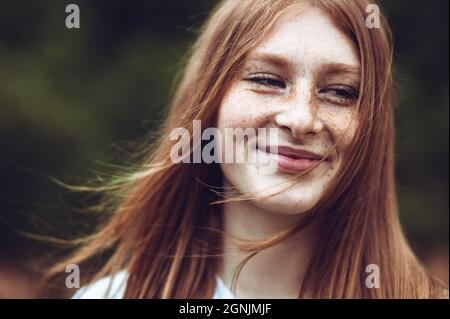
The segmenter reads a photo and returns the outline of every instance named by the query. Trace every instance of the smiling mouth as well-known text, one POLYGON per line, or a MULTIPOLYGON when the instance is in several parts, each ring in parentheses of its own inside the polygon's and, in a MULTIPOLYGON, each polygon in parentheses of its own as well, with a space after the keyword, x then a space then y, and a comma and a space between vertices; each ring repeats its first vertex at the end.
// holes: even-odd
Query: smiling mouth
POLYGON ((259 148, 259 150, 263 151, 270 157, 277 161, 278 167, 281 171, 289 173, 300 173, 305 171, 317 165, 321 162, 325 162, 329 160, 326 157, 309 151, 297 149, 289 147, 283 146, 278 146, 278 152, 273 152, 270 147, 259 148))

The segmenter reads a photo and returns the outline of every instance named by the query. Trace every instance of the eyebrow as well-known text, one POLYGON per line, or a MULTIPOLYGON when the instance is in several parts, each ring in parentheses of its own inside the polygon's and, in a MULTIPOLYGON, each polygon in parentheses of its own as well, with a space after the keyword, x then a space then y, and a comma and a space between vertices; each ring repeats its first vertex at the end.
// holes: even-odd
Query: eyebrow
POLYGON ((259 53, 258 52, 251 54, 248 58, 248 60, 255 60, 267 63, 277 67, 286 68, 290 65, 290 63, 285 57, 278 55, 267 53, 259 53))
POLYGON ((361 68, 358 66, 348 64, 340 63, 332 63, 325 65, 323 68, 322 73, 328 75, 334 75, 347 74, 352 75, 358 78, 362 77, 361 76, 361 68))
MULTIPOLYGON (((352 75, 358 78, 362 77, 361 76, 361 68, 358 66, 349 64, 332 62, 324 65, 321 71, 322 74, 331 75, 336 75, 347 74, 352 75)), ((264 62, 272 65, 278 67, 284 68, 288 68, 292 63, 286 58, 280 55, 273 54, 269 53, 264 53, 256 52, 251 54, 248 58, 249 61, 254 60, 264 62)))

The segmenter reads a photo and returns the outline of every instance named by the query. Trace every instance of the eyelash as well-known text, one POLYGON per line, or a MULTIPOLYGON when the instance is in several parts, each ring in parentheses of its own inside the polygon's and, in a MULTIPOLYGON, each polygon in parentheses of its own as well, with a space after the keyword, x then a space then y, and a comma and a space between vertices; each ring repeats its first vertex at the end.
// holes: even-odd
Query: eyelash
MULTIPOLYGON (((352 87, 344 85, 335 85, 320 89, 318 92, 320 98, 331 102, 336 104, 345 105, 349 105, 354 103, 357 99, 359 94, 356 89, 352 87), (329 92, 334 92, 330 95, 328 95, 329 92), (325 94, 329 96, 321 96, 325 94)), ((278 76, 273 74, 267 73, 257 73, 245 78, 245 80, 256 85, 266 87, 273 88, 286 89, 286 82, 278 76)))
POLYGON ((335 85, 318 90, 319 97, 321 97, 331 102, 339 104, 348 105, 354 103, 357 99, 359 94, 356 89, 345 85, 335 85), (327 94, 327 96, 322 97, 322 94, 327 94), (332 92, 332 94, 328 96, 328 92, 332 92))
POLYGON ((257 84, 258 85, 270 87, 275 87, 283 89, 286 88, 286 84, 284 80, 280 79, 278 76, 271 74, 254 74, 247 78, 245 78, 246 81, 257 84))

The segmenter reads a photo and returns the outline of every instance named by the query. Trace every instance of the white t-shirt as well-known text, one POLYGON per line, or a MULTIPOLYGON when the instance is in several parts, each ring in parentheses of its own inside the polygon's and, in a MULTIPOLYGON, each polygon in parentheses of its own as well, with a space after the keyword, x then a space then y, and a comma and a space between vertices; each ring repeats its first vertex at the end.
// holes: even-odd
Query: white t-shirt
MULTIPOLYGON (((87 286, 80 289, 74 294, 73 299, 122 299, 125 291, 125 287, 127 276, 127 271, 121 271, 112 278, 108 277, 103 278, 87 286)), ((219 276, 216 276, 216 288, 212 299, 234 299, 234 296, 230 290, 219 276)))

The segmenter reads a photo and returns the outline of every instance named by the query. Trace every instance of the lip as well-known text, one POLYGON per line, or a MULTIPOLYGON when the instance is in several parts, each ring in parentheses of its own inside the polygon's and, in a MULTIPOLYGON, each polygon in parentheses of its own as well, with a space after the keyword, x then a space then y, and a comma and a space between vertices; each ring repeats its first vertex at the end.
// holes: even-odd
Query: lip
POLYGON ((288 146, 278 146, 278 153, 272 153, 270 147, 266 147, 262 149, 264 151, 270 156, 276 160, 278 164, 278 168, 282 171, 290 173, 300 173, 309 169, 318 163, 323 159, 327 160, 324 156, 308 151, 300 149, 296 149, 288 146))

